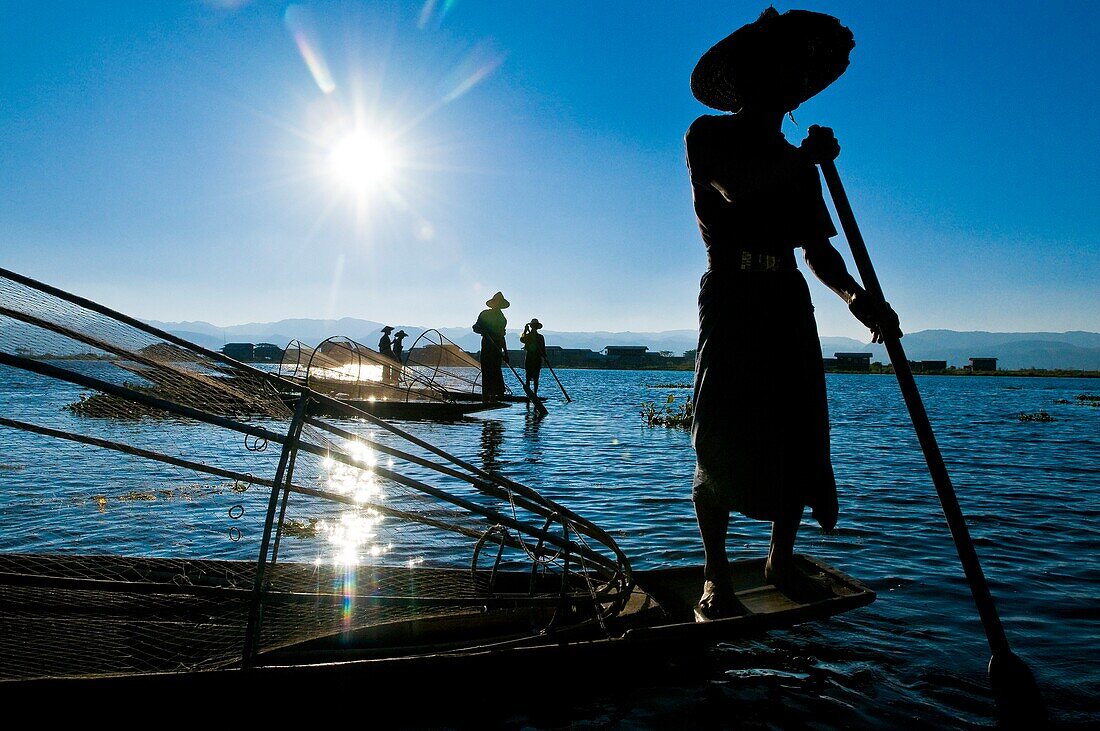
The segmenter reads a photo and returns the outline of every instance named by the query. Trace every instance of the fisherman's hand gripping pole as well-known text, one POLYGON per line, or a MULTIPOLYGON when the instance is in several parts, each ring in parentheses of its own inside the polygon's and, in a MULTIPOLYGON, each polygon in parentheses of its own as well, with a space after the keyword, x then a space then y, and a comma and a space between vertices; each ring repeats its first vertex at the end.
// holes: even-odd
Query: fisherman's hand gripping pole
POLYGON ((890 326, 889 309, 860 231, 833 161, 839 153, 839 145, 830 129, 812 125, 803 148, 820 167, 826 182, 868 298, 867 308, 878 325, 925 458, 992 652, 988 672, 994 697, 1002 718, 1011 723, 1040 724, 1046 719, 1045 706, 1034 678, 1026 663, 1012 652, 988 587, 963 515, 900 340, 900 330, 890 326))

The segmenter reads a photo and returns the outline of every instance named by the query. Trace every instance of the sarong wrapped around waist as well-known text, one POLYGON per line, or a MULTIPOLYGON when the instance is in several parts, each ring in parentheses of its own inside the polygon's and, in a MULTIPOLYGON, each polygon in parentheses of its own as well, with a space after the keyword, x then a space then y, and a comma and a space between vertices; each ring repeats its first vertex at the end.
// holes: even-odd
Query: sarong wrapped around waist
POLYGON ((481 343, 480 363, 482 372, 482 391, 487 396, 498 396, 504 394, 505 388, 502 370, 503 357, 499 339, 491 335, 483 335, 481 343))
POLYGON ((795 268, 743 270, 727 267, 708 271, 702 278, 699 299, 700 330, 694 395, 695 407, 692 437, 697 454, 693 497, 711 500, 754 519, 773 521, 794 509, 810 505, 823 528, 831 528, 836 518, 836 487, 830 459, 828 413, 822 357, 809 292, 803 277, 795 268))

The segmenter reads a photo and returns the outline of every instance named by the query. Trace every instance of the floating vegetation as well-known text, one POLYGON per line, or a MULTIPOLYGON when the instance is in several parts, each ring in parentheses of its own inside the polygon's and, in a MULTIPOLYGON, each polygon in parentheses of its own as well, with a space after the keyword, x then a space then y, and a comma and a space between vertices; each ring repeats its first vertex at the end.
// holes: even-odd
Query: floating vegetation
MULTIPOLYGON (((152 490, 131 490, 126 493, 115 496, 114 499, 123 502, 146 502, 178 499, 186 501, 191 501, 197 498, 212 495, 219 495, 226 491, 225 486, 197 484, 185 485, 171 489, 164 488, 152 490)), ((109 499, 107 495, 97 494, 87 498, 94 502, 101 510, 105 509, 109 499)), ((243 483, 233 483, 230 489, 236 492, 244 492, 249 485, 243 483)), ((82 504, 86 498, 76 498, 82 504)))
POLYGON ((1075 400, 1081 405, 1100 406, 1100 396, 1089 394, 1080 394, 1075 396, 1075 400))
POLYGON ((646 384, 646 388, 663 389, 693 388, 693 382, 671 382, 669 383, 664 383, 646 384))
POLYGON ((0 471, 20 471, 26 469, 26 465, 0 463, 0 471))
POLYGON ((143 492, 133 490, 123 495, 118 496, 119 501, 153 501, 157 499, 155 493, 151 491, 143 492))
POLYGON ((644 402, 641 406, 641 416, 648 426, 663 426, 669 428, 691 429, 694 409, 692 400, 688 399, 675 408, 672 406, 675 397, 671 396, 662 410, 653 402, 644 402))
POLYGON ((1068 400, 1063 398, 1053 399, 1053 404, 1063 405, 1072 403, 1068 400))
POLYGON ((316 518, 307 518, 305 522, 293 519, 287 519, 283 521, 282 528, 283 534, 287 536, 299 539, 304 539, 316 537, 319 531, 319 520, 316 518))
POLYGON ((1028 413, 1022 412, 1017 416, 1018 420, 1026 422, 1051 422, 1055 420, 1050 414, 1043 410, 1032 413, 1028 413))
MULTIPOLYGON (((81 394, 79 401, 66 405, 64 408, 73 413, 81 416, 99 418, 137 419, 150 416, 168 417, 168 413, 139 403, 124 400, 108 394, 99 392, 92 394, 81 394)), ((134 390, 152 395, 152 389, 128 383, 125 386, 134 390)))
MULTIPOLYGON (((189 406, 224 416, 236 416, 269 413, 270 407, 249 394, 241 379, 225 378, 209 378, 205 380, 195 377, 193 382, 189 382, 187 394, 189 406)), ((81 395, 79 401, 66 405, 65 409, 80 416, 96 418, 139 419, 148 417, 167 418, 177 418, 167 411, 130 399, 125 399, 103 392, 81 395)), ((180 384, 164 374, 151 369, 130 365, 119 365, 149 381, 152 385, 124 382, 123 387, 139 394, 170 401, 178 397, 180 384)))

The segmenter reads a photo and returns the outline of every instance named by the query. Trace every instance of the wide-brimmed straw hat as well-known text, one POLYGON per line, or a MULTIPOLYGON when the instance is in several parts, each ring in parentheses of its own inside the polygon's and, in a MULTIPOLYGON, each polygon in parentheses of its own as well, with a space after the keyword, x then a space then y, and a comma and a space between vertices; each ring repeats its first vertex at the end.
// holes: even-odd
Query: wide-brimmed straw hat
POLYGON ((544 326, 539 322, 537 318, 533 318, 528 325, 533 329, 540 329, 544 326))
POLYGON ((491 308, 503 309, 510 306, 510 302, 505 299, 502 292, 498 291, 490 300, 486 301, 486 305, 491 308))
POLYGON ((715 110, 739 112, 748 101, 764 101, 781 106, 784 111, 791 111, 838 79, 849 65, 849 55, 855 44, 851 31, 836 18, 826 14, 801 10, 789 10, 782 14, 769 6, 757 20, 742 27, 716 44, 701 57, 691 76, 691 90, 696 99, 715 110))
POLYGON ((406 337, 409 335, 404 330, 400 330, 394 334, 395 339, 396 338, 401 338, 406 337))
POLYGON ((380 330, 385 333, 389 333, 393 331, 395 329, 391 326, 386 325, 380 330))

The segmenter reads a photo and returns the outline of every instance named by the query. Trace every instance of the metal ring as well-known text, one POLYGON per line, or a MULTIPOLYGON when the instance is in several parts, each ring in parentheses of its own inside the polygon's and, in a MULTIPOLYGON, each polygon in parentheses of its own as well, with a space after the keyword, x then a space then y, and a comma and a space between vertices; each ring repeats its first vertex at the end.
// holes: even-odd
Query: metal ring
POLYGON ((230 540, 234 542, 241 540, 242 534, 240 530, 234 526, 229 529, 228 534, 230 540))
POLYGON ((267 449, 268 443, 267 439, 246 434, 244 438, 244 443, 247 450, 254 452, 261 452, 267 449), (252 436, 253 442, 250 444, 249 439, 252 436))
POLYGON ((228 509, 228 514, 231 519, 235 520, 239 520, 244 515, 245 511, 244 507, 240 504, 236 504, 228 509))

